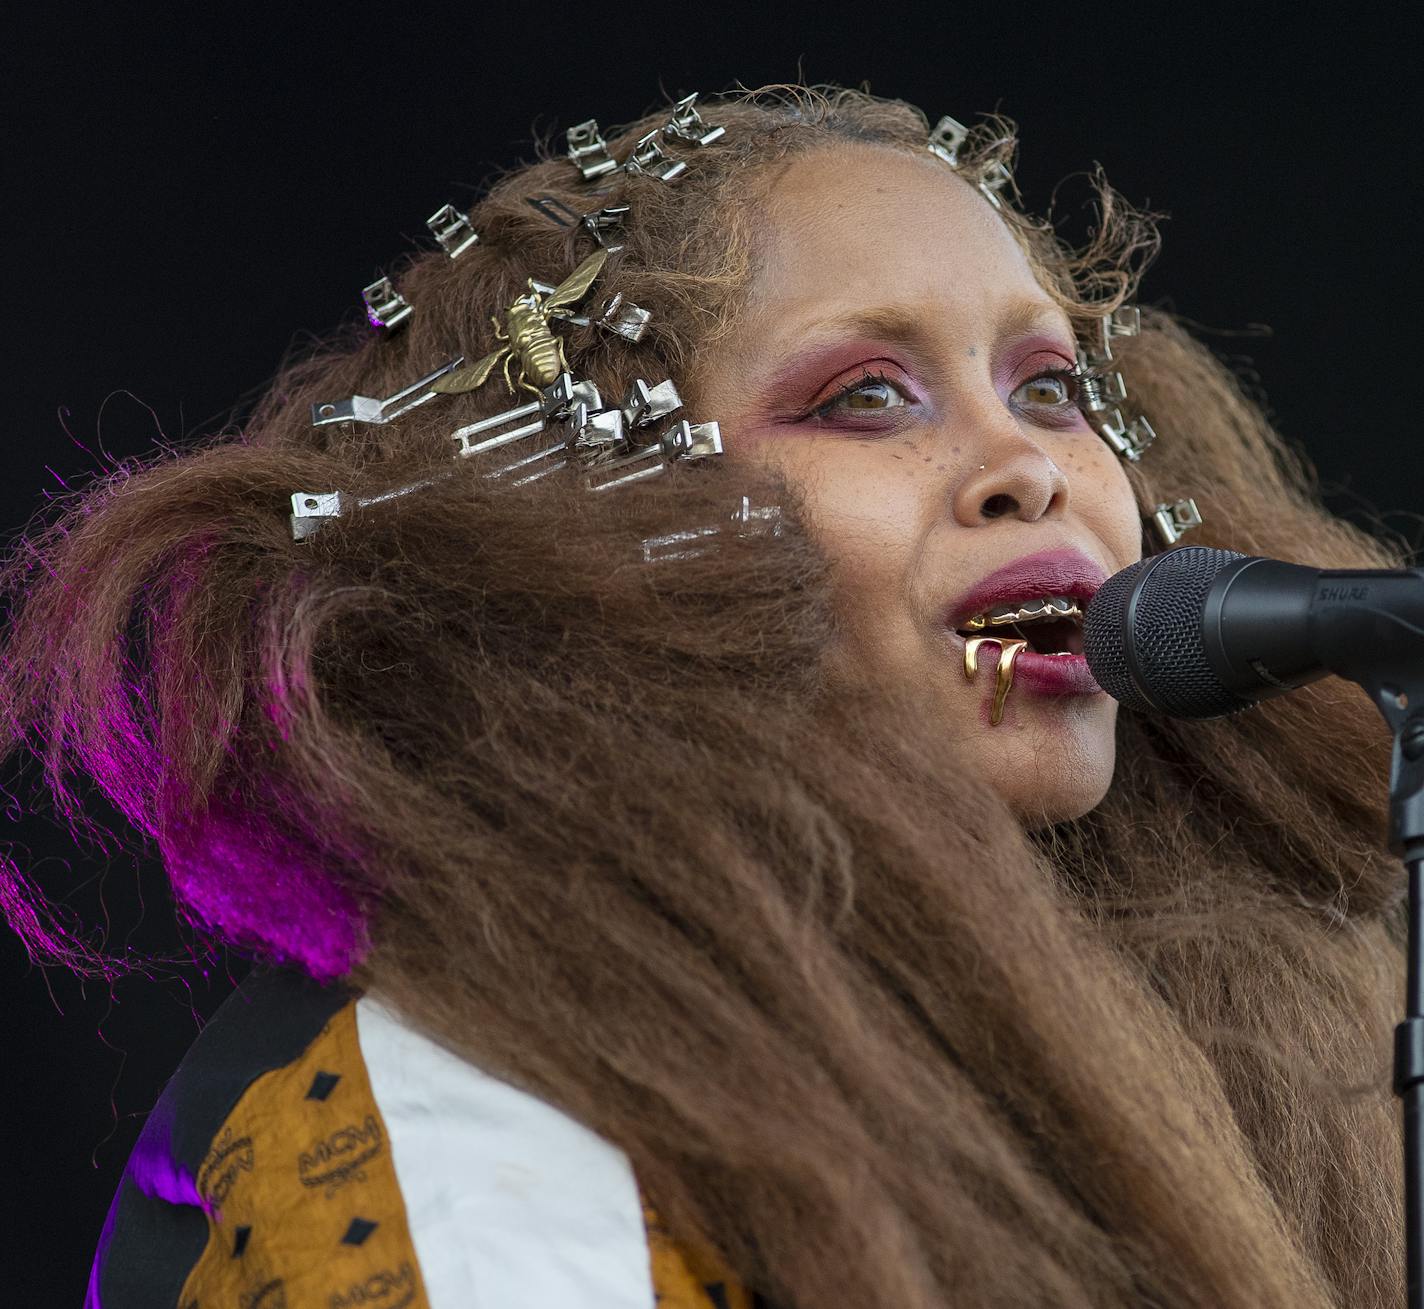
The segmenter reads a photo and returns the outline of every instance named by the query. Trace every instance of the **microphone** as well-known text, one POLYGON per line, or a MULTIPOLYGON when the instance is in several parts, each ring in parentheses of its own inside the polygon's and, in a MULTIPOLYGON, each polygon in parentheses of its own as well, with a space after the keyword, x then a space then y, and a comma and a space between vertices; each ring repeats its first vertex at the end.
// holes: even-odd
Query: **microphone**
POLYGON ((1424 569, 1376 570, 1325 570, 1208 547, 1180 547, 1142 560, 1107 579, 1090 601, 1084 617, 1084 654, 1100 687, 1129 708, 1183 718, 1208 718, 1232 714, 1332 673, 1360 682, 1389 717, 1408 706, 1408 691, 1424 680, 1424 569))

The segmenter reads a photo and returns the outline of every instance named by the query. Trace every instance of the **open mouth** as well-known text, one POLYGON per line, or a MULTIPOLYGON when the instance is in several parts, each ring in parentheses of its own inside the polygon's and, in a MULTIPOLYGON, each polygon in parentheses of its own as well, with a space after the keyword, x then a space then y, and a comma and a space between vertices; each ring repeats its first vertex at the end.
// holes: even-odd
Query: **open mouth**
POLYGON ((1077 598, 1069 596, 1048 596, 1009 605, 996 606, 981 614, 973 616, 957 629, 960 637, 1002 637, 1027 641, 1027 649, 1041 655, 1056 656, 1079 655, 1083 654, 1082 611, 1077 598))

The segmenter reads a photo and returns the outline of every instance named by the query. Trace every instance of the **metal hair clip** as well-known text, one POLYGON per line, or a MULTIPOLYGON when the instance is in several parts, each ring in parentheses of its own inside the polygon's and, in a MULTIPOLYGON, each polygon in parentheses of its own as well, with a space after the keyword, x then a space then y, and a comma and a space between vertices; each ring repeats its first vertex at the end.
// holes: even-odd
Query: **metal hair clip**
POLYGON ((611 254, 623 249, 623 243, 610 241, 607 235, 620 227, 630 210, 630 205, 610 206, 586 213, 578 213, 556 196, 544 195, 526 197, 526 202, 540 214, 559 227, 582 226, 602 248, 611 254))
POLYGON ((526 202, 539 213, 557 226, 570 227, 580 222, 583 216, 555 196, 545 194, 525 197, 526 202))
POLYGON ((1141 415, 1131 420, 1125 420, 1120 410, 1114 408, 1109 416, 1099 421, 1097 431, 1107 444, 1120 456, 1130 462, 1138 462, 1142 455, 1156 438, 1156 433, 1145 416, 1141 415))
MULTIPOLYGON (((725 524, 715 524, 646 538, 642 542, 643 562, 648 563, 687 559, 706 555, 715 549, 716 539, 727 531, 725 524)), ((772 505, 752 510, 749 497, 742 496, 738 507, 728 518, 738 536, 762 535, 781 536, 781 505, 772 505)))
POLYGON ((998 194, 999 190, 1012 181, 1012 173, 1001 161, 993 161, 987 168, 984 176, 977 183, 978 188, 995 208, 1002 208, 1002 202, 998 194))
POLYGON ((570 412, 562 424, 568 436, 485 474, 488 478, 501 478, 515 472, 524 472, 523 476, 512 479, 511 485, 523 485, 564 469, 575 459, 585 462, 626 448, 627 440, 622 413, 614 408, 591 413, 570 412))
POLYGON ((585 228, 601 246, 611 254, 623 249, 623 242, 610 242, 609 236, 620 232, 631 209, 628 204, 609 206, 583 215, 580 221, 585 228))
MULTIPOLYGON (((634 452, 630 433, 653 425, 682 406, 681 397, 670 379, 651 387, 642 379, 635 379, 621 407, 602 409, 598 390, 590 384, 575 382, 566 375, 556 385, 543 409, 549 422, 561 419, 566 435, 565 439, 529 454, 485 475, 498 478, 542 464, 540 468, 513 481, 518 486, 567 467, 572 458, 587 463, 606 461, 634 452), (566 456, 554 462, 545 462, 559 455, 566 456)), ((492 448, 534 433, 526 427, 487 441, 467 453, 492 448)), ((507 422, 530 413, 528 405, 522 410, 512 410, 502 418, 507 422)))
POLYGON ((389 278, 384 277, 363 288, 361 295, 366 307, 367 316, 373 327, 388 333, 405 322, 411 316, 413 309, 409 302, 397 292, 389 278))
MULTIPOLYGON (((1128 421, 1118 407, 1126 401, 1127 389, 1121 372, 1115 370, 1084 381, 1083 410, 1099 434, 1118 455, 1130 462, 1138 462, 1145 451, 1156 438, 1156 432, 1143 414, 1128 421)), ((1114 338, 1137 335, 1140 331, 1140 310, 1137 305, 1123 304, 1099 320, 1100 339, 1096 347, 1079 348, 1077 355, 1080 368, 1101 371, 1114 361, 1111 344, 1114 338)))
MULTIPOLYGON (((625 299, 620 291, 611 297, 600 316, 592 322, 632 342, 639 342, 646 333, 647 326, 652 317, 652 313, 625 299)), ((582 325, 587 325, 589 320, 570 319, 582 325)))
POLYGON ((439 393, 435 384, 464 364, 464 356, 459 356, 384 400, 354 394, 339 402, 312 404, 312 426, 349 422, 385 424, 433 398, 439 393))
POLYGON ((682 400, 672 380, 668 379, 654 386, 650 386, 642 378, 635 378, 620 410, 629 428, 645 427, 669 415, 682 406, 682 400))
MULTIPOLYGON (((969 128, 950 116, 943 116, 929 133, 926 144, 928 150, 957 170, 960 166, 959 152, 969 134, 969 128)), ((1003 208, 998 192, 1012 181, 1012 175, 1007 166, 1000 161, 994 161, 987 165, 983 176, 977 182, 978 189, 995 208, 1003 208)))
POLYGON ((618 166, 615 160, 609 155, 606 142, 600 133, 596 119, 591 119, 569 128, 566 132, 568 156, 578 169, 585 181, 592 180, 615 170, 618 166))
POLYGON ((447 203, 426 220, 427 226, 436 240, 452 260, 468 249, 479 242, 479 237, 466 215, 447 203))
POLYGON ((557 419, 568 418, 582 426, 592 412, 603 408, 600 393, 592 383, 575 379, 564 371, 548 386, 540 390, 534 400, 460 428, 451 434, 451 438, 460 444, 455 457, 473 456, 536 435, 557 419), (471 440, 487 432, 495 434, 478 441, 471 440))
POLYGON ((294 493, 291 498, 292 512, 289 518, 293 539, 299 542, 310 538, 328 520, 342 516, 353 509, 387 501, 434 484, 435 478, 427 478, 395 490, 368 497, 354 497, 344 492, 319 493, 301 492, 294 493))
MULTIPOLYGON (((1100 376, 1083 378, 1083 407, 1092 412, 1104 412, 1124 402, 1126 398, 1126 387, 1121 373, 1114 371, 1100 376)), ((1080 366, 1087 366, 1087 359, 1080 354, 1080 366)))
POLYGON ((669 122, 662 130, 665 137, 700 146, 709 145, 725 135, 725 127, 708 125, 701 117, 695 106, 698 93, 694 93, 675 103, 669 122))
POLYGON ((1136 336, 1140 334, 1141 315, 1139 306, 1130 303, 1120 305, 1109 314, 1103 315, 1099 321, 1100 342, 1097 348, 1087 350, 1084 354, 1084 360, 1092 368, 1102 368, 1113 361, 1112 342, 1114 338, 1136 336))
POLYGON ((622 168, 626 173, 650 176, 666 183, 674 181, 686 171, 687 163, 672 158, 666 154, 658 140, 660 133, 656 129, 639 139, 622 168))
POLYGON ((719 455, 724 452, 718 422, 694 423, 683 420, 664 432, 657 442, 593 468, 586 479, 586 489, 601 492, 659 475, 675 462, 719 455), (605 481, 601 477, 606 473, 621 474, 605 481), (621 472, 626 468, 634 471, 621 472))
POLYGON ((1202 524, 1202 517, 1194 499, 1188 498, 1169 504, 1155 505, 1149 522, 1165 548, 1171 547, 1188 531, 1202 524))
POLYGON ((968 135, 969 129, 950 116, 943 116, 931 131, 927 143, 927 149, 953 167, 958 167, 958 152, 968 135))

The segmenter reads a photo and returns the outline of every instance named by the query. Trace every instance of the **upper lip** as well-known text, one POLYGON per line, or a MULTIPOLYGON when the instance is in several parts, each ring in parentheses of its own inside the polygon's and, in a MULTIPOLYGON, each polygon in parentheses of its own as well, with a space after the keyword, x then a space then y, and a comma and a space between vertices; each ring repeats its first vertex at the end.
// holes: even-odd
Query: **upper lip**
POLYGON ((1046 596, 1071 596, 1085 602, 1091 598, 1107 576, 1102 567, 1081 551, 1071 548, 1047 550, 1023 557, 985 576, 954 602, 947 612, 946 622, 951 630, 956 630, 971 618, 994 606, 1046 596))

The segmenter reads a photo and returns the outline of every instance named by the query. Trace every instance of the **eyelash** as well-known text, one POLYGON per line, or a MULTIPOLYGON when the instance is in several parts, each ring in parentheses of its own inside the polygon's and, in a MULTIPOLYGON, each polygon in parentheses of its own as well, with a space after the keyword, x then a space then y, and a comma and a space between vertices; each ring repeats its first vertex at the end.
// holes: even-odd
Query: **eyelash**
MULTIPOLYGON (((1060 407, 1066 409, 1070 404, 1080 408, 1090 390, 1107 377, 1106 370, 1085 365, 1080 361, 1069 367, 1043 370, 1026 379, 1020 386, 1047 377, 1073 382, 1074 394, 1060 407)), ((872 373, 867 371, 859 378, 842 384, 831 398, 814 408, 809 416, 822 419, 829 417, 835 406, 864 387, 881 384, 903 391, 892 379, 882 372, 872 373)))

